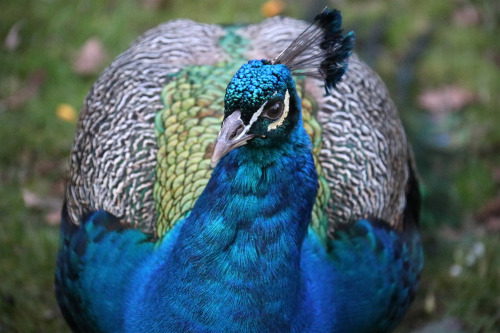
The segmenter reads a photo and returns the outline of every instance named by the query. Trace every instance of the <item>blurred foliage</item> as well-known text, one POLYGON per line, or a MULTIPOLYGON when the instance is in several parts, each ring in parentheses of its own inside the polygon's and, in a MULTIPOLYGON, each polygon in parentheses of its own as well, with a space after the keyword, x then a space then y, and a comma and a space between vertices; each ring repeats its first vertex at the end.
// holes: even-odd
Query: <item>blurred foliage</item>
POLYGON ((496 332, 500 326, 500 257, 496 255, 500 250, 500 131, 497 126, 500 122, 500 3, 494 0, 348 1, 286 1, 263 5, 265 1, 240 0, 236 2, 163 0, 74 0, 3 0, 0 4, 0 231, 0 332, 64 332, 68 330, 58 310, 53 293, 53 275, 58 238, 58 215, 63 193, 63 180, 75 130, 74 109, 78 109, 99 71, 145 30, 170 19, 185 17, 208 23, 248 23, 261 21, 264 14, 283 9, 283 14, 309 20, 326 5, 342 9, 346 27, 357 33, 356 50, 383 78, 399 108, 415 153, 421 179, 424 204, 422 227, 426 258, 420 291, 413 307, 398 331, 406 332, 445 317, 457 317, 466 332, 496 332), (78 74, 73 65, 82 47, 91 38, 98 38, 107 57, 94 74, 78 74))

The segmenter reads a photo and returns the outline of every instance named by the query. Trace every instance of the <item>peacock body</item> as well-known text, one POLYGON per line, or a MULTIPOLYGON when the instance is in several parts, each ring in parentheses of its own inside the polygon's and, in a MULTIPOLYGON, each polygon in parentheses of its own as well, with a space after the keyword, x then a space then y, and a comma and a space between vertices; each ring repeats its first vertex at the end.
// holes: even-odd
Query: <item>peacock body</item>
POLYGON ((423 261, 418 230, 419 195, 406 137, 395 108, 381 80, 351 52, 354 36, 342 35, 340 13, 326 9, 310 29, 306 23, 288 18, 272 18, 256 25, 229 27, 201 24, 186 20, 171 21, 147 32, 107 68, 94 85, 83 104, 70 162, 70 170, 62 216, 61 238, 56 275, 56 294, 63 313, 72 330, 83 332, 224 332, 387 332, 399 322, 414 297, 423 261))

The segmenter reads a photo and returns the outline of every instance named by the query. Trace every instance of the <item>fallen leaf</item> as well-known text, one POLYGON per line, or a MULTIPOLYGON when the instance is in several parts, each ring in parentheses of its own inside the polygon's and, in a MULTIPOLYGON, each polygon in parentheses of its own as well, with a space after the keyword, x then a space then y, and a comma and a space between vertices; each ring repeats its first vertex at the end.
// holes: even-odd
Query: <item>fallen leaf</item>
POLYGON ((487 218, 485 225, 486 230, 489 232, 495 233, 499 233, 500 231, 500 218, 498 217, 492 217, 488 219, 487 218))
POLYGON ((62 103, 57 106, 56 113, 57 117, 65 121, 72 123, 76 122, 77 117, 77 113, 76 109, 72 106, 68 104, 64 103, 62 103))
POLYGON ((426 313, 431 314, 435 312, 436 307, 436 303, 435 294, 433 293, 428 293, 425 298, 424 305, 424 309, 426 313))
POLYGON ((62 204, 63 200, 62 196, 52 196, 44 197, 23 187, 22 192, 23 199, 26 207, 30 209, 36 209, 45 212, 45 222, 50 225, 55 226, 60 223, 61 211, 62 204))
POLYGON ((283 1, 281 0, 270 0, 268 1, 262 5, 261 10, 262 14, 266 17, 272 17, 281 14, 284 9, 285 5, 283 1))
POLYGON ((60 224, 61 214, 61 210, 59 209, 55 210, 53 210, 46 214, 45 217, 45 221, 48 225, 55 226, 59 225, 60 224))
POLYGON ((479 10, 475 6, 471 5, 467 5, 458 9, 453 12, 453 23, 458 26, 468 27, 471 26, 478 26, 481 20, 481 16, 479 10))
POLYGON ((93 37, 88 39, 79 51, 77 56, 73 63, 73 70, 77 73, 83 75, 91 75, 95 74, 99 71, 107 57, 107 52, 105 51, 99 38, 93 37))
POLYGON ((44 209, 52 210, 56 209, 59 210, 62 202, 62 198, 54 197, 42 197, 36 193, 25 188, 22 189, 22 194, 25 205, 27 208, 44 209))
POLYGON ((451 333, 461 333, 465 332, 463 322, 459 318, 455 317, 449 317, 425 324, 425 326, 419 329, 413 331, 410 333, 440 333, 444 332, 451 333))
POLYGON ((37 195, 33 192, 30 191, 26 189, 23 189, 22 192, 24 202, 26 207, 30 208, 33 207, 38 207, 42 201, 42 199, 37 195))
POLYGON ((11 52, 17 49, 21 42, 20 31, 23 24, 23 22, 22 21, 18 21, 11 27, 5 39, 5 40, 4 44, 7 50, 11 52))
POLYGON ((448 86, 444 86, 440 88, 427 90, 422 93, 418 98, 418 102, 421 107, 435 114, 444 114, 459 111, 476 100, 476 93, 455 85, 450 85, 448 86))

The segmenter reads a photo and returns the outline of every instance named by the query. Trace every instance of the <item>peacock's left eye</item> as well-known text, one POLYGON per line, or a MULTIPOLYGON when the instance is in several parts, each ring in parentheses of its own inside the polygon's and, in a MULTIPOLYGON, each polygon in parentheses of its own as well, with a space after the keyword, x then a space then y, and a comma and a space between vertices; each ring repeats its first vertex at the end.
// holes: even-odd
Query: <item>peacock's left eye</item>
POLYGON ((283 102, 279 101, 278 101, 266 107, 263 113, 264 116, 272 120, 275 120, 281 117, 283 113, 284 107, 283 102))

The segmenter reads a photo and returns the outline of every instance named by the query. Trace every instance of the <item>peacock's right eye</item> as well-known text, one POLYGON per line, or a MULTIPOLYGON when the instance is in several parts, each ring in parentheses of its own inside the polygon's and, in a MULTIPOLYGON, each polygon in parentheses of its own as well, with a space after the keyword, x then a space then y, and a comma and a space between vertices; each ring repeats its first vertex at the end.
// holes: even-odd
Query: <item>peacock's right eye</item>
POLYGON ((282 101, 278 101, 266 107, 263 113, 264 116, 272 120, 276 120, 280 118, 283 114, 284 106, 282 101))

